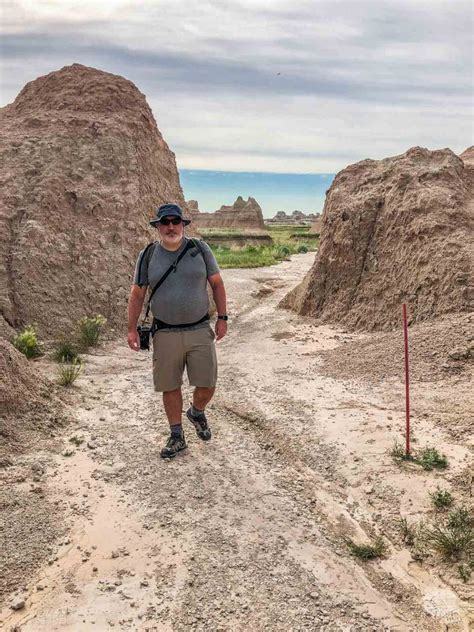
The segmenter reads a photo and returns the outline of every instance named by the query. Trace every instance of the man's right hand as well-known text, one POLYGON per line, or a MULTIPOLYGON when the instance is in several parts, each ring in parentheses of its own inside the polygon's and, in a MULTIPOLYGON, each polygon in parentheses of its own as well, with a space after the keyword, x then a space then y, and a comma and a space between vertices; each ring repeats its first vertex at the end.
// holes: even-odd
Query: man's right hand
POLYGON ((134 331, 130 331, 128 332, 127 341, 130 348, 135 351, 139 351, 140 349, 140 340, 138 332, 135 329, 134 331))

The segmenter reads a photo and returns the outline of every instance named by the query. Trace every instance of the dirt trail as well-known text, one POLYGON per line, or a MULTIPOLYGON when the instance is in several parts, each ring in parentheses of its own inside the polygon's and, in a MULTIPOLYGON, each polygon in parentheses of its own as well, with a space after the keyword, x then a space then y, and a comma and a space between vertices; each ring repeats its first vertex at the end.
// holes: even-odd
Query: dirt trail
MULTIPOLYGON (((5 629, 35 632, 120 629, 125 630, 426 630, 469 630, 468 602, 412 560, 406 550, 392 543, 384 561, 360 564, 348 554, 345 538, 364 539, 378 531, 389 535, 399 517, 415 515, 426 508, 427 492, 439 482, 435 474, 400 471, 385 453, 403 425, 402 403, 388 408, 387 400, 394 395, 387 385, 387 397, 362 384, 337 381, 322 374, 318 351, 332 348, 353 337, 275 308, 279 300, 309 269, 314 255, 308 253, 268 269, 224 271, 233 317, 229 336, 219 344, 220 378, 218 393, 208 412, 214 435, 210 444, 199 442, 191 427, 187 428, 188 450, 169 463, 158 458, 166 433, 161 403, 151 388, 150 355, 130 353, 123 342, 109 345, 89 358, 78 384, 74 414, 78 426, 69 430, 64 441, 73 436, 84 440, 70 456, 58 456, 49 464, 45 484, 50 502, 68 500, 64 518, 68 531, 50 560, 24 589, 25 608, 13 612, 7 605, 0 618, 5 629)), ((464 468, 469 459, 469 449, 443 438, 454 476, 464 468)), ((435 439, 441 433, 424 419, 417 422, 417 437, 435 439)))

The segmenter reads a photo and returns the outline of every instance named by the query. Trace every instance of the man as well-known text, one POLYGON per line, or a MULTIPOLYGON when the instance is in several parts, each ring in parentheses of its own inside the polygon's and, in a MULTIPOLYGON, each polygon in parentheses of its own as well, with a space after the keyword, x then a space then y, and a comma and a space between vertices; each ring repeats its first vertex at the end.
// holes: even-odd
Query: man
POLYGON ((208 245, 200 241, 176 263, 178 257, 189 245, 183 229, 191 220, 183 218, 181 207, 174 204, 165 204, 158 208, 150 224, 157 228, 160 237, 146 266, 145 250, 139 254, 128 304, 128 344, 134 352, 140 349, 139 336, 136 329, 148 287, 152 290, 168 269, 174 264, 173 270, 154 293, 151 304, 155 332, 153 336, 153 377, 155 391, 162 392, 164 406, 170 427, 170 437, 161 452, 161 458, 172 458, 187 446, 182 426, 182 378, 185 366, 190 384, 194 387, 192 406, 186 411, 186 416, 194 426, 199 438, 207 442, 212 436, 204 410, 214 394, 217 377, 217 363, 214 339, 221 340, 227 332, 226 295, 223 281, 215 258, 208 245), (209 305, 207 281, 211 287, 218 314, 215 326, 215 332, 211 329, 208 315, 209 305))

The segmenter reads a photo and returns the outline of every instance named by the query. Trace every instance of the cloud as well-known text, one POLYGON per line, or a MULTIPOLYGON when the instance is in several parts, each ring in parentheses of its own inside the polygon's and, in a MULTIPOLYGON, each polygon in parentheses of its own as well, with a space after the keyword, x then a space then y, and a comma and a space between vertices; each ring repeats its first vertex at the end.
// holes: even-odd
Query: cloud
POLYGON ((189 2, 144 0, 140 3, 110 0, 97 3, 90 0, 19 0, 4 4, 1 75, 3 102, 11 101, 27 80, 76 61, 127 76, 148 96, 162 132, 184 167, 234 169, 237 162, 262 171, 271 162, 273 170, 333 171, 356 159, 400 153, 411 145, 450 146, 459 152, 468 142, 472 78, 470 4, 462 1, 362 0, 267 1, 255 0, 202 1, 189 10, 189 2))

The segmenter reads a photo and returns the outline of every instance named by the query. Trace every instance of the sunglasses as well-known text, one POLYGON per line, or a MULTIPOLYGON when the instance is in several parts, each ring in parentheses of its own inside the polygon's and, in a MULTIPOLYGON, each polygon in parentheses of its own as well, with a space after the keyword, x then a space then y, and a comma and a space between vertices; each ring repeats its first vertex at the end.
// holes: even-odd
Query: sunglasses
POLYGON ((165 218, 160 219, 159 221, 161 225, 167 226, 171 224, 177 226, 175 225, 179 225, 182 221, 182 219, 178 217, 175 217, 171 219, 165 218))

